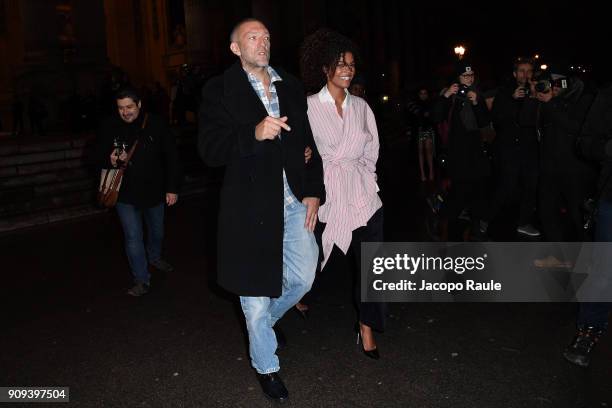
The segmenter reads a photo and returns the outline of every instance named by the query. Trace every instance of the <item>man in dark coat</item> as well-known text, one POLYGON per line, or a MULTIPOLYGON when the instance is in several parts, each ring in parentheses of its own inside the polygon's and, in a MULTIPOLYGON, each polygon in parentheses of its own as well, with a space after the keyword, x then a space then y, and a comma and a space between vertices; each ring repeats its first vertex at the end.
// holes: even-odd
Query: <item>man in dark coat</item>
MULTIPOLYGON (((598 242, 612 242, 612 85, 601 91, 593 103, 583 127, 579 146, 582 153, 585 158, 601 164, 601 169, 595 198, 598 202, 598 209, 595 214, 596 218, 594 240, 598 242)), ((577 332, 574 339, 564 352, 564 356, 568 361, 586 368, 590 363, 592 351, 607 330, 609 323, 609 314, 612 309, 612 303, 594 302, 579 303, 579 310, 577 322, 577 332)), ((608 300, 612 289, 612 256, 608 246, 596 246, 593 256, 597 272, 604 278, 596 283, 600 285, 601 293, 608 294, 608 300)))
POLYGON ((164 272, 170 272, 174 268, 161 258, 161 250, 164 231, 164 219, 165 205, 172 206, 177 202, 181 178, 180 164, 175 139, 165 120, 151 114, 145 114, 141 109, 140 96, 132 89, 119 90, 116 96, 116 102, 119 114, 108 119, 99 127, 95 158, 98 168, 115 168, 124 165, 126 169, 120 188, 116 207, 124 233, 126 253, 134 279, 134 285, 127 293, 133 296, 141 296, 149 291, 150 282, 149 265, 164 272), (148 237, 145 251, 143 235, 143 217, 147 226, 148 237), (127 162, 128 151, 138 141, 131 159, 127 162))
POLYGON ((226 166, 224 182, 221 193, 218 229, 218 279, 221 286, 239 296, 248 329, 251 361, 265 395, 274 400, 288 399, 288 393, 277 373, 280 368, 276 354, 277 340, 273 326, 312 287, 318 256, 318 249, 313 232, 319 206, 324 200, 324 190, 322 162, 313 139, 307 116, 307 104, 301 85, 294 77, 269 66, 270 36, 265 26, 257 20, 248 19, 239 23, 232 32, 230 50, 241 59, 222 75, 209 81, 203 91, 200 111, 199 152, 204 161, 211 166, 226 166), (305 164, 304 154, 306 146, 312 147, 312 158, 305 164))
POLYGON ((536 206, 538 171, 539 148, 536 129, 536 118, 538 102, 532 89, 531 81, 535 64, 530 60, 521 59, 514 64, 513 80, 498 91, 492 106, 491 113, 497 136, 496 141, 500 162, 500 179, 486 216, 483 231, 488 226, 488 222, 497 217, 509 200, 520 202, 520 210, 518 224, 516 230, 519 234, 536 237, 541 234, 532 224, 536 206))
POLYGON ((549 83, 547 87, 536 94, 541 103, 538 119, 538 128, 541 135, 541 160, 539 195, 539 211, 545 240, 553 242, 568 241, 587 241, 583 228, 583 219, 581 209, 584 200, 593 192, 596 175, 594 167, 577 154, 576 144, 582 126, 593 101, 593 95, 586 91, 581 79, 568 77, 557 68, 546 78, 541 78, 541 83, 549 83), (566 208, 570 224, 569 237, 566 233, 561 212, 562 207, 566 208))

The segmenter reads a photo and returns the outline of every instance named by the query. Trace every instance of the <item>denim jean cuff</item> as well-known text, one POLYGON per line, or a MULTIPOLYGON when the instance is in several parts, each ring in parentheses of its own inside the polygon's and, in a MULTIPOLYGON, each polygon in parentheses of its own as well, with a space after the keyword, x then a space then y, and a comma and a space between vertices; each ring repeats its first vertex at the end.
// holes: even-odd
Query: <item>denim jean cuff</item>
POLYGON ((262 375, 274 373, 280 371, 280 367, 277 366, 277 367, 266 370, 265 370, 262 372, 256 369, 257 373, 262 375))

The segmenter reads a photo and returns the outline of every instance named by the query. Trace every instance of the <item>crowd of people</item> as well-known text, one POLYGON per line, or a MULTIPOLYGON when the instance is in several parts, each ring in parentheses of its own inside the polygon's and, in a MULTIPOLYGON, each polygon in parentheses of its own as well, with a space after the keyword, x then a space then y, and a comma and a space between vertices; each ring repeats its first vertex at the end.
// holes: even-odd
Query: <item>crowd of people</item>
MULTIPOLYGON (((220 286, 238 296, 247 326, 250 359, 265 396, 278 402, 288 398, 288 392, 279 375, 280 362, 276 352, 287 341, 277 322, 293 307, 307 317, 308 295, 318 271, 325 268, 331 256, 351 256, 360 265, 361 242, 384 242, 383 211, 376 171, 380 145, 377 119, 365 99, 364 83, 357 75, 361 61, 357 46, 338 32, 322 29, 306 38, 300 52, 301 80, 270 64, 271 36, 264 24, 254 18, 238 22, 230 36, 230 49, 238 60, 221 75, 207 81, 197 102, 199 109, 198 152, 208 166, 226 166, 220 194, 217 267, 220 286)), ((457 64, 454 79, 433 99, 424 87, 409 108, 417 137, 420 181, 432 184, 443 199, 440 240, 488 240, 489 224, 493 225, 513 199, 520 205, 516 233, 552 241, 586 240, 580 205, 586 197, 600 202, 596 216, 596 239, 607 242, 612 228, 612 183, 609 179, 612 159, 610 90, 590 94, 581 81, 558 69, 534 76, 534 62, 524 59, 515 62, 512 82, 499 88, 494 99, 486 99, 478 89, 477 68, 464 59, 457 64), (597 192, 595 162, 605 163, 597 192), (441 167, 435 157, 445 154, 447 164, 441 167)), ((125 247, 135 281, 128 294, 141 297, 151 289, 147 265, 169 272, 173 267, 161 257, 164 207, 176 203, 180 192, 180 162, 168 123, 145 106, 142 94, 123 88, 114 96, 119 115, 100 125, 96 157, 99 168, 125 168, 126 176, 121 187, 117 209, 125 237, 125 247), (148 226, 148 240, 144 239, 142 218, 148 226), (129 162, 126 151, 137 145, 129 162)), ((565 352, 566 359, 580 365, 588 365, 591 351, 607 326, 609 304, 582 304, 577 336, 565 352)), ((355 330, 365 356, 375 360, 382 358, 373 332, 385 330, 386 304, 360 302, 359 293, 360 272, 355 268, 357 316, 355 330)))
MULTIPOLYGON (((609 242, 612 224, 607 211, 610 202, 612 143, 608 143, 612 137, 610 101, 610 87, 599 91, 587 85, 567 67, 554 65, 545 71, 537 71, 533 60, 522 58, 513 63, 512 79, 498 88, 492 97, 485 99, 476 82, 477 69, 465 60, 456 65, 455 76, 436 98, 428 98, 427 89, 420 89, 417 101, 408 105, 418 139, 419 169, 422 182, 436 182, 428 202, 439 221, 433 237, 443 241, 490 241, 489 224, 510 222, 518 235, 530 240, 540 239, 547 242, 579 242, 590 241, 609 242), (434 153, 444 157, 443 161, 432 160, 434 153), (436 200, 443 201, 442 205, 435 206, 436 200), (436 167, 433 163, 445 163, 436 167)), ((579 305, 578 332, 564 354, 567 360, 582 366, 588 366, 590 353, 607 327, 610 305, 605 303, 583 303, 579 305)), ((568 267, 568 262, 551 255, 536 261, 537 266, 547 268, 568 267)), ((608 259, 607 253, 601 252, 598 257, 608 259)))

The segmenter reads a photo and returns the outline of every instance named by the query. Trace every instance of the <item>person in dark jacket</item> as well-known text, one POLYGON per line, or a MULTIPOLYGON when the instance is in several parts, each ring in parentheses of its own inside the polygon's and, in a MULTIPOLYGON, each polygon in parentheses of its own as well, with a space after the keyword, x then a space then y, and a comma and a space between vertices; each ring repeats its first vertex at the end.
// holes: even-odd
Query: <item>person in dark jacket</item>
POLYGON ((535 238, 541 234, 533 225, 537 194, 539 149, 536 128, 536 117, 538 102, 532 89, 532 80, 534 65, 531 60, 519 60, 514 64, 513 77, 512 81, 499 89, 493 103, 491 115, 496 132, 496 138, 495 143, 498 151, 500 176, 497 188, 486 216, 482 231, 486 232, 488 223, 498 216, 507 201, 520 202, 520 211, 516 232, 535 238))
POLYGON ((422 87, 418 89, 416 100, 410 102, 407 107, 408 112, 411 114, 415 128, 413 134, 417 135, 419 166, 421 181, 434 181, 434 171, 433 162, 435 133, 434 128, 434 124, 432 120, 432 102, 427 88, 422 87), (427 164, 428 171, 426 176, 425 168, 425 164, 427 164))
POLYGON ((480 239, 480 222, 484 214, 485 200, 485 182, 490 173, 489 159, 483 146, 483 139, 480 129, 489 125, 490 121, 488 112, 484 100, 474 87, 475 75, 474 69, 469 62, 463 61, 458 64, 456 71, 457 76, 455 81, 445 90, 434 106, 434 123, 440 123, 447 120, 449 125, 449 173, 451 184, 446 210, 448 225, 449 240, 462 240, 461 229, 457 219, 465 208, 470 212, 472 225, 471 232, 473 238, 480 239))
POLYGON ((545 240, 550 242, 573 241, 584 241, 588 239, 584 233, 581 208, 584 201, 593 191, 596 177, 594 167, 579 156, 576 144, 585 118, 593 100, 593 94, 584 92, 584 85, 581 80, 552 72, 549 77, 540 79, 540 83, 548 85, 536 94, 541 103, 538 116, 538 130, 541 136, 541 158, 539 192, 539 213, 545 240), (569 235, 566 233, 561 211, 562 207, 566 209, 569 220, 569 235))
MULTIPOLYGON (((600 92, 593 103, 583 127, 579 144, 580 150, 585 158, 601 164, 599 180, 595 197, 598 201, 598 209, 596 215, 594 240, 598 242, 612 242, 612 87, 608 87, 600 92)), ((573 363, 584 367, 589 366, 593 349, 608 328, 609 314, 612 309, 612 303, 580 303, 577 324, 577 332, 572 342, 564 352, 564 358, 573 363)), ((597 246, 593 257, 600 267, 599 272, 604 274, 606 283, 602 289, 608 293, 612 290, 612 268, 610 251, 603 247, 597 246)))
POLYGON ((275 324, 310 288, 314 279, 318 258, 318 249, 313 232, 317 221, 318 207, 325 201, 322 163, 308 122, 306 98, 301 85, 294 77, 269 65, 270 51, 270 33, 259 20, 247 19, 237 24, 230 37, 230 49, 240 59, 222 75, 209 80, 202 92, 202 103, 200 108, 199 153, 209 166, 226 166, 220 201, 218 229, 218 281, 222 287, 239 296, 247 327, 251 362, 265 395, 278 402, 288 398, 288 392, 278 374, 280 367, 276 349, 281 337, 275 324), (306 164, 304 155, 307 145, 312 149, 311 159, 306 164))
POLYGON ((133 296, 140 296, 148 293, 150 282, 149 265, 164 272, 171 272, 173 267, 161 258, 162 243, 164 232, 164 219, 165 205, 172 206, 177 202, 181 179, 181 173, 178 152, 173 134, 165 121, 159 117, 144 112, 141 108, 140 96, 132 89, 119 90, 116 96, 116 102, 119 114, 108 119, 99 127, 96 150, 97 161, 99 168, 113 168, 125 165, 126 170, 120 187, 118 200, 116 207, 124 233, 126 252, 134 280, 134 285, 127 293, 133 296), (137 140, 138 142, 130 162, 126 163, 127 153, 137 140), (147 227, 148 235, 146 251, 143 236, 143 217, 147 227))

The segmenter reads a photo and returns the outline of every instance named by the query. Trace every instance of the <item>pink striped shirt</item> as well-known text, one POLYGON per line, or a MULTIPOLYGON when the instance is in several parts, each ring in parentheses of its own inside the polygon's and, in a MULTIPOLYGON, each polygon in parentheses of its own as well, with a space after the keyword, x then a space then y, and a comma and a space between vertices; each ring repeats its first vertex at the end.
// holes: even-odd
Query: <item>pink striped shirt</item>
POLYGON ((319 210, 319 219, 326 224, 322 239, 324 259, 321 266, 324 267, 335 244, 345 255, 349 248, 354 230, 365 225, 374 213, 383 205, 377 193, 379 191, 376 181, 376 163, 379 151, 378 133, 374 116, 366 101, 361 98, 347 94, 343 106, 343 118, 338 114, 335 103, 326 86, 319 93, 308 97, 308 116, 317 148, 323 160, 324 180, 326 191, 326 202, 319 210))

